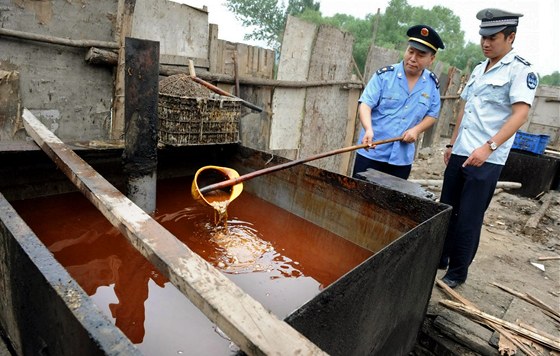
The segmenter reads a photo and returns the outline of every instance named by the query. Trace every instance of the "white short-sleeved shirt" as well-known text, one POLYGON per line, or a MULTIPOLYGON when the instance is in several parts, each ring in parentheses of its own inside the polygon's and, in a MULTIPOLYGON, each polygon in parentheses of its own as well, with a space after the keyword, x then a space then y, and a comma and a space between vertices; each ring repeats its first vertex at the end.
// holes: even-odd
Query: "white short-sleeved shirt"
MULTIPOLYGON (((488 59, 475 67, 460 97, 467 102, 466 103, 458 135, 453 147, 452 153, 457 155, 468 156, 477 148, 483 145, 499 131, 512 114, 512 107, 514 103, 522 102, 532 105, 538 84, 538 78, 528 62, 519 56, 512 50, 484 74, 488 59)), ((505 164, 514 139, 514 135, 500 146, 490 155, 487 162, 501 165, 505 164)))

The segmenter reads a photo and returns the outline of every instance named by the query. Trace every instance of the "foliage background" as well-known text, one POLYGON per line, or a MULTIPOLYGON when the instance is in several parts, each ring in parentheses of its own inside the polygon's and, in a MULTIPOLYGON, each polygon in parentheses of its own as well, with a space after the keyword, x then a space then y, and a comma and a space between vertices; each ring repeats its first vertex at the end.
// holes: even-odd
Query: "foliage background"
MULTIPOLYGON (((449 66, 468 71, 479 62, 485 59, 481 52, 479 44, 465 41, 465 35, 460 26, 460 19, 449 9, 443 6, 435 6, 430 9, 408 5, 407 0, 391 0, 384 13, 380 13, 373 15, 367 15, 365 19, 361 19, 345 14, 338 14, 328 17, 322 16, 319 2, 312 0, 226 0, 226 6, 244 26, 254 28, 253 32, 245 36, 246 40, 264 41, 275 50, 279 50, 287 17, 291 15, 318 24, 328 24, 350 33, 354 36, 353 55, 359 69, 364 68, 369 48, 373 41, 376 46, 404 51, 407 44, 405 33, 408 28, 417 24, 425 24, 435 29, 444 41, 445 49, 438 52, 438 60, 449 66)), ((540 84, 560 86, 560 73, 556 71, 540 78, 540 84)))

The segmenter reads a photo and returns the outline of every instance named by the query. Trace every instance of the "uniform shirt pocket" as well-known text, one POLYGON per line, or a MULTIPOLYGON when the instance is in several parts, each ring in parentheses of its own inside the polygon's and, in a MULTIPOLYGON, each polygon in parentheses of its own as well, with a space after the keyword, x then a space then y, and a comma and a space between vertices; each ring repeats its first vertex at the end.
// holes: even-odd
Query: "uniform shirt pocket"
POLYGON ((414 116, 417 122, 424 118, 428 112, 430 107, 430 99, 423 96, 421 96, 414 107, 414 116))
POLYGON ((380 102, 379 109, 380 113, 387 115, 391 115, 401 110, 404 100, 397 95, 393 93, 391 94, 383 95, 380 102))
POLYGON ((493 78, 488 80, 485 84, 486 84, 480 94, 482 101, 490 103, 509 104, 509 90, 510 84, 508 78, 493 78))

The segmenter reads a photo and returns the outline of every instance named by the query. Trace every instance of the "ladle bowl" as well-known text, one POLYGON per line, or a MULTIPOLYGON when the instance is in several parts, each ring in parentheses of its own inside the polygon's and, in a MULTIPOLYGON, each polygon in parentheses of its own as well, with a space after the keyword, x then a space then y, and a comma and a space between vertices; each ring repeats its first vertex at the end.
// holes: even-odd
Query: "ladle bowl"
POLYGON ((202 193, 198 183, 205 186, 225 181, 229 181, 239 177, 239 173, 235 170, 230 168, 210 165, 211 166, 205 166, 197 170, 191 186, 191 193, 194 199, 202 204, 204 204, 212 206, 212 203, 218 201, 224 201, 231 202, 240 195, 243 189, 243 184, 240 183, 211 191, 210 192, 202 193))

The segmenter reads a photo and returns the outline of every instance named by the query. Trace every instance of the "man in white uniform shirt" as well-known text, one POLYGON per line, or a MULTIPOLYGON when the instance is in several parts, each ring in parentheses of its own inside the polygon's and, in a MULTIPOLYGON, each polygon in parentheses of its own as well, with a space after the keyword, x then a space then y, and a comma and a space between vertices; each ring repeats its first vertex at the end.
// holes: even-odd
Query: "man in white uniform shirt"
POLYGON ((453 211, 439 267, 448 271, 441 280, 453 289, 466 281, 469 267, 475 256, 479 243, 481 229, 485 212, 490 203, 499 177, 513 143, 515 133, 526 121, 533 101, 538 83, 538 77, 532 69, 530 63, 518 55, 513 48, 519 20, 523 15, 502 10, 490 8, 479 11, 477 17, 480 21, 481 47, 486 60, 475 67, 461 95, 463 102, 450 142, 444 155, 446 166, 440 202, 453 206, 453 211))

